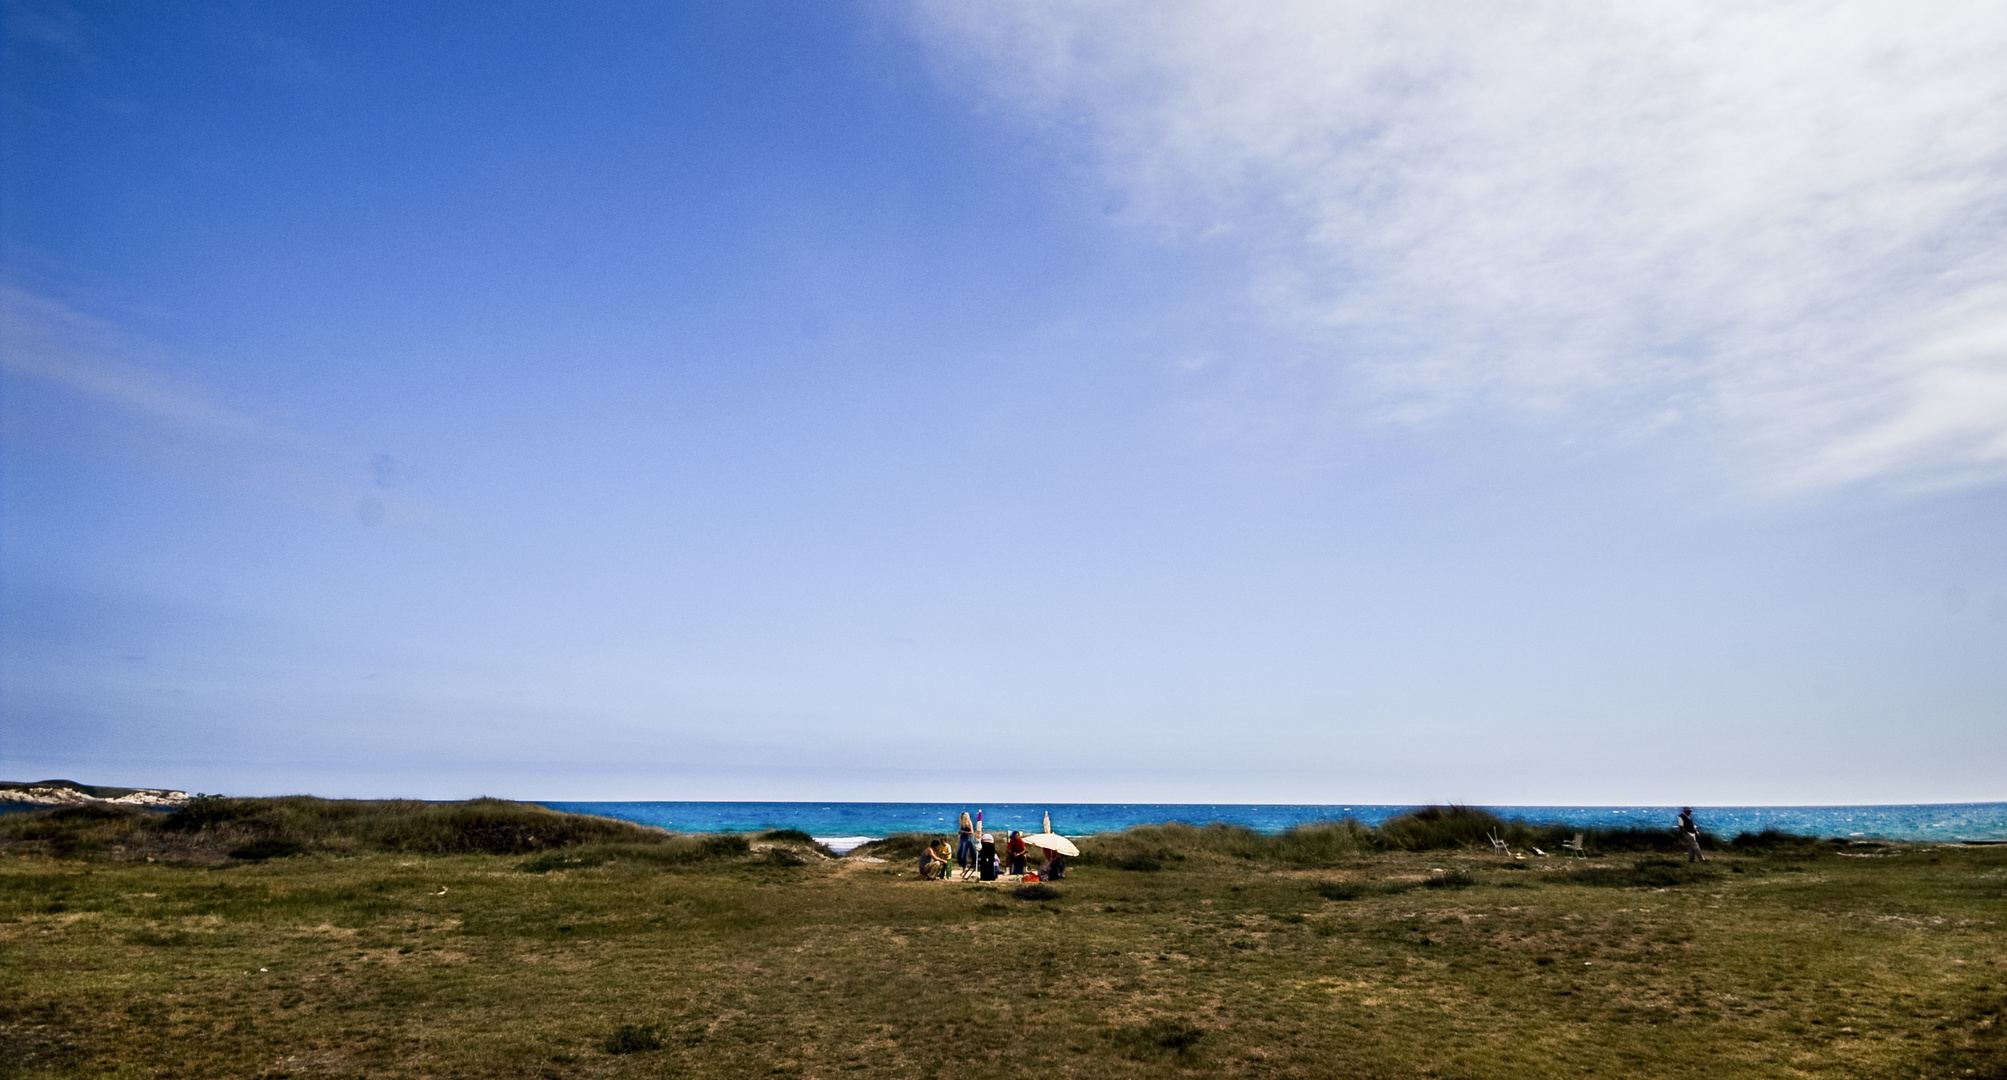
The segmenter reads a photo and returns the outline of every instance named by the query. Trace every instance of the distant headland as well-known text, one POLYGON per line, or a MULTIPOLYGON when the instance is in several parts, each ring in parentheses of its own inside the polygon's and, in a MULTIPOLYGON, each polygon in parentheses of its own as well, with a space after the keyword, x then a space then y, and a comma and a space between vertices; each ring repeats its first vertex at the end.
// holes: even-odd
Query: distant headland
POLYGON ((174 808, 184 805, 191 799, 187 792, 169 789, 130 788, 89 785, 69 780, 56 779, 37 782, 0 781, 0 804, 23 804, 35 806, 52 806, 98 804, 174 808))

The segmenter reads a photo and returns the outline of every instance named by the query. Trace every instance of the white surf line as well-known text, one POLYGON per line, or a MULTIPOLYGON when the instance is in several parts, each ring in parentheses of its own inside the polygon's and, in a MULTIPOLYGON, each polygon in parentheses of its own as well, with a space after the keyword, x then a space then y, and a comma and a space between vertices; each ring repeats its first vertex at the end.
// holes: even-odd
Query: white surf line
POLYGON ((825 845, 838 855, 845 854, 861 845, 881 838, 868 836, 826 837, 818 836, 812 838, 818 843, 825 845))

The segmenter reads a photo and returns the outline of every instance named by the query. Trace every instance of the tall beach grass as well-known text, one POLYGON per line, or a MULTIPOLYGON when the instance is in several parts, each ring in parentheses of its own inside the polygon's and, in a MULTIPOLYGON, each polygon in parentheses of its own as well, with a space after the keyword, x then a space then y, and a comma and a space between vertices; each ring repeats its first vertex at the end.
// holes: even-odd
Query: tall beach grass
MULTIPOLYGON (((763 855, 770 860, 834 858, 833 852, 799 829, 773 829, 747 836, 693 837, 611 818, 555 811, 538 805, 490 798, 451 802, 407 800, 335 800, 304 796, 249 798, 200 796, 173 812, 104 804, 74 805, 0 817, 0 848, 71 857, 97 855, 132 858, 260 860, 312 853, 338 854, 377 851, 433 855, 479 854, 525 856, 572 852, 523 864, 544 871, 622 858, 670 865, 693 860, 763 855)), ((1560 854, 1564 842, 1579 834, 1590 854, 1680 855, 1685 844, 1671 828, 1600 829, 1506 820, 1487 810, 1450 805, 1423 807, 1371 827, 1349 818, 1307 823, 1273 834, 1226 823, 1144 825, 1082 839, 1078 865, 1147 872, 1173 869, 1192 860, 1315 868, 1337 866, 1379 853, 1468 849, 1489 851, 1496 836, 1518 853, 1560 854)), ((1771 830, 1723 841, 1703 832, 1702 848, 1812 856, 1832 843, 1771 830)), ((899 833, 857 847, 849 856, 910 862, 930 835, 899 833)))

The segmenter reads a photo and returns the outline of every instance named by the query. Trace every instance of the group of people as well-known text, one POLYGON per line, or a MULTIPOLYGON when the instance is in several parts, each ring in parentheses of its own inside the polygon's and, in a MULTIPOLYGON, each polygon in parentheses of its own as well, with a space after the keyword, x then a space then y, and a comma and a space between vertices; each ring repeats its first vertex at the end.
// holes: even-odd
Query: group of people
MULTIPOLYGON (((983 833, 979 835, 967 812, 961 815, 958 842, 952 852, 946 838, 935 838, 924 845, 919 855, 919 871, 922 878, 945 879, 957 868, 966 875, 972 872, 982 881, 996 880, 1005 873, 1004 862, 1008 862, 1008 875, 1020 877, 1026 875, 1030 849, 1020 830, 1012 830, 1000 852, 993 834, 983 833)), ((1063 878, 1066 871, 1065 856, 1061 852, 1037 848, 1043 858, 1038 870, 1039 880, 1049 881, 1063 878)))

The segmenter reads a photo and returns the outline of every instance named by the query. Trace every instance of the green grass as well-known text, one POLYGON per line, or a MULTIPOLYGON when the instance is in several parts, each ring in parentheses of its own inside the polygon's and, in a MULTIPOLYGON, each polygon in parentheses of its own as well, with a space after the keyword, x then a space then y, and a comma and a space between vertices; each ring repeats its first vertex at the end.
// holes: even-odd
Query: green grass
POLYGON ((868 842, 847 853, 852 857, 873 857, 895 862, 917 863, 920 849, 939 837, 921 833, 895 833, 880 840, 868 842))
POLYGON ((557 812, 536 805, 489 799, 442 803, 407 800, 329 800, 303 796, 251 799, 201 795, 171 813, 124 806, 90 804, 0 817, 0 849, 43 852, 63 856, 99 855, 212 862, 225 857, 263 859, 314 852, 352 854, 370 850, 433 855, 470 853, 519 854, 591 844, 657 845, 680 842, 663 830, 605 818, 557 812))
MULTIPOLYGON (((1086 839, 1067 879, 1019 901, 1010 883, 921 882, 907 863, 827 859, 793 837, 598 839, 528 851, 440 853, 388 847, 430 829, 278 834, 309 850, 250 862, 216 849, 178 862, 49 853, 54 825, 10 822, 0 853, 0 1072, 33 1077, 1025 1077, 1263 1076, 1268 1077, 2003 1077, 2007 1062, 2007 849, 1848 844, 1735 845, 1698 867, 1647 852, 1509 862, 1475 846, 1403 851, 1350 828, 1288 840, 1176 825, 1086 839)), ((150 844, 158 819, 127 828, 130 845, 150 844)), ((106 829, 106 820, 73 820, 76 832, 106 829)), ((194 830, 234 831, 238 817, 194 830)))

